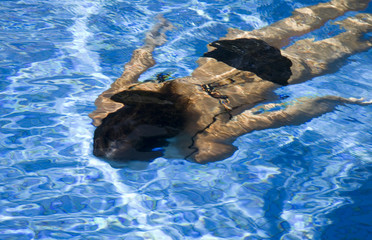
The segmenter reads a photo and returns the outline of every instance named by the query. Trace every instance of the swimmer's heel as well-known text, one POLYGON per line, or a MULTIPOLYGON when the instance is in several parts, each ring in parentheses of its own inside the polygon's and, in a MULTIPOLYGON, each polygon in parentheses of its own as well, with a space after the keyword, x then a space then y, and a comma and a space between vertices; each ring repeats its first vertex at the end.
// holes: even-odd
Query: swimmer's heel
POLYGON ((351 11, 358 11, 363 10, 368 7, 370 0, 332 0, 330 3, 336 7, 336 8, 343 9, 351 11))

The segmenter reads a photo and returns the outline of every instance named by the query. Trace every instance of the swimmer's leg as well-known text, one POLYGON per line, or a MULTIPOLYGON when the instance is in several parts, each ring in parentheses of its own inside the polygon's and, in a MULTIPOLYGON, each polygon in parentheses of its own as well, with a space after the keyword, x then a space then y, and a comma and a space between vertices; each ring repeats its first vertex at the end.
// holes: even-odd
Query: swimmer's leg
POLYGON ((165 19, 160 16, 158 17, 159 23, 157 24, 146 34, 145 45, 138 49, 134 50, 130 61, 125 65, 123 74, 112 84, 110 88, 99 95, 95 102, 97 109, 88 116, 93 119, 93 125, 98 126, 101 124, 101 120, 105 118, 108 114, 114 112, 123 107, 123 104, 115 102, 110 99, 111 96, 126 89, 129 85, 137 82, 140 75, 155 64, 152 54, 153 50, 158 46, 163 45, 166 41, 165 32, 172 29, 172 25, 165 19))
POLYGON ((295 9, 292 16, 289 17, 274 23, 266 27, 248 32, 236 29, 230 29, 225 39, 250 38, 257 38, 265 41, 272 46, 279 48, 286 46, 289 42, 291 37, 300 36, 319 28, 324 25, 328 21, 343 15, 348 11, 357 11, 365 9, 370 1, 371 0, 332 0, 332 1, 298 9, 295 9))
POLYGON ((313 40, 307 39, 298 41, 293 45, 282 51, 283 55, 288 57, 292 62, 293 64, 291 68, 293 74, 289 80, 289 84, 293 84, 305 81, 312 78, 332 71, 336 68, 335 63, 344 60, 351 55, 360 52, 365 51, 372 47, 372 43, 371 39, 363 38, 364 34, 372 31, 372 14, 359 14, 354 17, 348 18, 342 21, 336 23, 348 30, 334 37, 314 42, 313 40))
POLYGON ((314 98, 301 98, 294 101, 275 106, 271 104, 258 107, 245 111, 226 122, 224 119, 218 119, 207 129, 206 129, 194 139, 194 147, 199 150, 195 154, 191 156, 196 162, 204 163, 221 160, 232 155, 237 148, 231 145, 236 138, 249 132, 271 128, 276 128, 288 125, 300 125, 312 119, 334 110, 339 105, 347 104, 370 105, 372 101, 367 102, 362 99, 335 97, 337 96, 325 96, 314 98), (282 109, 271 111, 278 107, 282 109))
MULTIPOLYGON (((291 37, 302 35, 321 27, 329 20, 342 16, 345 12, 350 11, 362 10, 367 7, 370 0, 333 0, 329 2, 298 9, 295 10, 292 16, 272 24, 266 27, 248 32, 236 29, 230 29, 229 32, 224 39, 255 38, 263 40, 272 46, 279 48, 288 45, 291 37)), ((188 81, 198 83, 207 83, 216 80, 230 77, 238 73, 238 70, 214 59, 201 57, 198 61, 199 66, 192 74, 192 78, 188 81)), ((213 49, 210 47, 209 51, 213 49)))

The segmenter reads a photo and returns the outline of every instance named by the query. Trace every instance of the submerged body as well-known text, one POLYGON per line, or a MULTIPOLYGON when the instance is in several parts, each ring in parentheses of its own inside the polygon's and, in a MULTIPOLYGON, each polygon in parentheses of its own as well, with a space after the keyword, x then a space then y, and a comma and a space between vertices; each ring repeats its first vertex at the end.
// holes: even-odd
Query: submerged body
POLYGON ((168 157, 181 157, 201 163, 220 160, 229 156, 236 150, 232 143, 237 137, 255 130, 278 127, 290 124, 300 124, 334 109, 337 105, 345 103, 370 104, 359 100, 330 96, 298 99, 297 103, 278 105, 268 103, 278 98, 272 91, 281 86, 302 82, 333 70, 333 64, 355 53, 369 49, 372 45, 368 39, 362 39, 363 34, 372 30, 372 17, 368 14, 360 14, 352 18, 348 18, 339 23, 346 31, 335 37, 316 42, 309 40, 301 40, 283 50, 278 50, 288 43, 290 37, 298 36, 320 27, 327 21, 342 15, 347 11, 360 10, 366 7, 369 1, 343 0, 335 0, 331 2, 296 10, 293 16, 262 29, 246 32, 239 30, 231 30, 225 38, 210 44, 208 52, 198 61, 199 67, 188 77, 167 81, 137 82, 139 75, 155 64, 151 54, 154 48, 166 42, 164 32, 172 27, 163 18, 146 37, 146 43, 142 48, 135 50, 131 62, 126 64, 124 73, 109 89, 99 96, 96 102, 97 110, 90 115, 97 127, 94 138, 94 155, 119 161, 136 160, 151 160, 164 154, 168 157), (163 151, 166 146, 173 151, 163 151))

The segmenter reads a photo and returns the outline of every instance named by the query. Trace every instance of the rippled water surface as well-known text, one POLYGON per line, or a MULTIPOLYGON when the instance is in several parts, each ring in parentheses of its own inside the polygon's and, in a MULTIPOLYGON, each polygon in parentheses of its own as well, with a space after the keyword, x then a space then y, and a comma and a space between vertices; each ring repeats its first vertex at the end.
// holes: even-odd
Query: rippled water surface
MULTIPOLYGON (((155 22, 155 16, 161 12, 177 28, 168 33, 168 42, 154 52, 158 64, 141 77, 142 80, 154 78, 157 73, 168 72, 174 77, 187 76, 196 66, 195 62, 206 50, 206 44, 225 35, 229 27, 250 30, 261 27, 288 16, 293 9, 321 2, 308 0, 218 0, 146 0, 140 1, 118 0, 35 0, 19 1, 1 0, 0 5, 0 127, 0 239, 136 239, 372 239, 372 178, 371 151, 372 147, 371 106, 341 105, 337 110, 300 126, 291 126, 250 133, 237 139, 235 144, 239 149, 233 156, 223 161, 201 165, 178 159, 160 158, 143 167, 114 168, 92 155, 92 138, 94 129, 87 115, 95 109, 93 100, 121 74, 124 63, 128 61, 133 50, 141 45, 145 34, 155 22)), ((304 83, 279 89, 276 93, 288 95, 290 99, 303 96, 332 94, 347 97, 364 97, 371 100, 372 50, 352 56, 338 72, 320 77, 304 83)), ((340 30, 328 23, 324 28, 307 35, 316 39, 326 38, 340 30)), ((371 5, 366 11, 372 13, 371 5)))

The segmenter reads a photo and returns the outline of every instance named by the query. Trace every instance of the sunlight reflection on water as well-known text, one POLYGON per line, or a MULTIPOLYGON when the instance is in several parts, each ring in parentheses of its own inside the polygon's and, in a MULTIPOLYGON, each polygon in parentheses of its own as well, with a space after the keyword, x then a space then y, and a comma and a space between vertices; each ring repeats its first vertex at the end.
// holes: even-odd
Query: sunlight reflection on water
MULTIPOLYGON (((190 74, 198 57, 206 50, 206 44, 224 35, 229 26, 249 30, 263 26, 288 15, 294 7, 300 7, 317 1, 297 1, 291 5, 286 1, 168 1, 166 5, 160 1, 35 1, 4 2, 0 10, 4 19, 1 30, 7 37, 1 36, 0 55, 5 60, 0 63, 1 75, 4 80, 0 85, 1 93, 0 145, 1 151, 0 184, 0 239, 9 239, 226 239, 320 239, 320 231, 333 221, 325 215, 353 202, 351 197, 339 193, 358 189, 370 175, 371 148, 370 107, 342 106, 337 111, 300 126, 292 126, 256 132, 241 137, 234 143, 240 149, 230 158, 220 162, 200 165, 177 159, 158 158, 147 166, 115 168, 92 155, 92 138, 94 129, 87 115, 94 109, 94 100, 121 73, 123 64, 130 59, 131 52, 141 45, 145 33, 153 24, 155 15, 162 12, 177 28, 168 35, 169 42, 154 52, 158 65, 141 77, 147 80, 159 72, 172 71, 174 78, 190 74), (277 9, 278 5, 286 3, 291 9, 277 9)), ((306 95, 334 94, 349 97, 370 97, 371 53, 367 52, 352 57, 345 67, 335 74, 319 77, 309 82, 278 89, 277 93, 288 95, 290 99, 306 95)))

